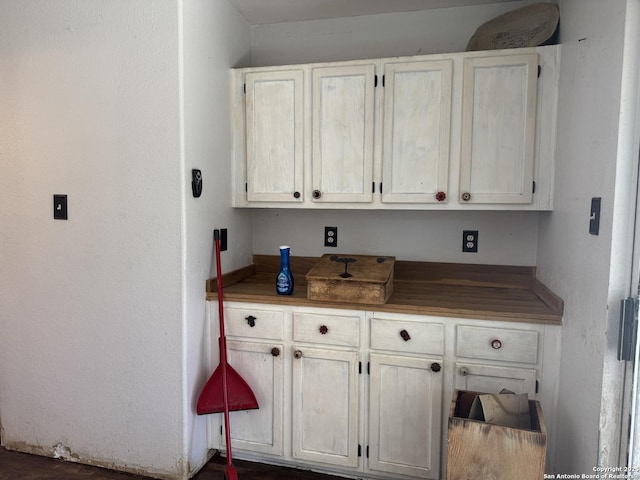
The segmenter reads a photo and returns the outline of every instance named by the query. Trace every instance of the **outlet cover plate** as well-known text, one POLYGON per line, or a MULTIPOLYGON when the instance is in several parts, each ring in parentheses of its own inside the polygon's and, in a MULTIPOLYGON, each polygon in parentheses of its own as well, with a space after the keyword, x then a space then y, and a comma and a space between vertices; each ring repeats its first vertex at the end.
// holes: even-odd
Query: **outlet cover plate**
POLYGON ((336 227, 325 226, 324 237, 324 247, 337 247, 337 234, 338 228, 336 227))
POLYGON ((463 230, 463 235, 462 252, 476 253, 478 250, 478 230, 463 230))

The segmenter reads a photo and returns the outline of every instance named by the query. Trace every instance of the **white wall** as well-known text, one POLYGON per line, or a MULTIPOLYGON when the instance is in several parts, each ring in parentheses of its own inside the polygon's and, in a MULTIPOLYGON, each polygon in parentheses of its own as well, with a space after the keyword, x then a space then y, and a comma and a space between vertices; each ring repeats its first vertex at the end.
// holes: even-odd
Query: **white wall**
POLYGON ((2 34, 2 67, 0 71, 0 131, 3 207, 0 211, 2 247, 0 251, 0 401, 4 445, 51 455, 57 447, 62 455, 107 465, 118 464, 128 469, 166 473, 181 469, 181 391, 181 210, 179 114, 177 19, 175 1, 159 1, 152 4, 115 0, 92 2, 82 1, 7 0, 0 3, 0 30, 2 34), (69 221, 52 220, 53 193, 69 194, 69 221))
POLYGON ((535 246, 538 233, 536 212, 477 212, 472 214, 458 211, 437 212, 316 210, 312 211, 260 210, 254 213, 255 254, 278 255, 278 245, 287 244, 292 247, 292 255, 309 256, 320 256, 326 253, 341 253, 379 255, 393 255, 399 260, 514 265, 536 265, 535 246), (462 253, 462 230, 479 230, 479 249, 477 253, 462 253), (338 226, 338 248, 323 247, 324 226, 338 226))
POLYGON ((248 263, 251 251, 250 213, 231 211, 229 185, 228 68, 244 60, 250 49, 250 28, 226 2, 159 0, 149 3, 124 0, 8 0, 0 3, 0 190, 4 194, 0 220, 0 410, 3 444, 9 448, 170 478, 184 478, 206 459, 205 419, 195 415, 195 400, 209 373, 205 344, 204 283, 212 272, 212 227, 227 227, 235 248, 225 256, 225 271, 248 263), (69 221, 52 220, 52 194, 69 194, 69 221), (203 169, 205 189, 201 199, 191 198, 189 173, 192 167, 203 169))
MULTIPOLYGON (((201 389, 211 373, 205 305, 205 281, 215 275, 212 232, 214 228, 227 228, 231 248, 222 254, 223 271, 233 270, 251 263, 252 245, 251 212, 231 209, 230 115, 229 110, 229 68, 248 63, 250 51, 250 26, 226 1, 188 0, 183 2, 184 33, 182 47, 184 54, 184 176, 181 183, 185 194, 185 284, 184 374, 185 456, 189 455, 189 465, 192 473, 207 460, 206 417, 195 416, 195 406, 201 389), (191 190, 191 168, 201 169, 203 177, 203 191, 201 198, 193 198, 191 190)), ((218 359, 211 359, 217 365, 218 359)))
MULTIPOLYGON (((536 264, 538 214, 533 212, 370 212, 338 210, 302 212, 295 210, 254 210, 254 253, 277 254, 279 242, 291 244, 293 254, 314 256, 335 251, 322 246, 324 226, 339 226, 339 252, 346 253, 395 254, 398 258, 427 261, 529 265, 536 264), (463 229, 479 229, 479 250, 477 254, 461 253, 463 229)), ((459 8, 447 8, 425 11, 253 26, 252 65, 258 66, 328 61, 464 51, 469 38, 482 23, 503 13, 534 2, 530 1, 516 1, 503 3, 459 8)))
POLYGON ((518 0, 480 6, 454 7, 422 11, 340 18, 316 21, 305 21, 253 26, 252 66, 257 66, 361 59, 464 51, 469 39, 479 25, 501 14, 535 2, 531 0, 518 0))
MULTIPOLYGON (((565 309, 563 324, 562 363, 560 367, 560 395, 558 409, 556 469, 558 473, 592 473, 596 465, 615 466, 619 415, 617 401, 620 391, 620 365, 609 360, 616 355, 618 301, 625 296, 619 287, 629 281, 611 260, 620 252, 612 248, 614 223, 629 212, 629 186, 633 180, 628 164, 635 164, 636 158, 622 159, 618 155, 622 60, 626 1, 562 0, 560 4, 562 55, 560 77, 556 182, 554 211, 540 217, 538 255, 538 274, 542 281, 564 299, 565 309), (589 205, 592 197, 603 197, 600 236, 588 234, 589 205)), ((623 231, 619 232, 627 243, 629 238, 623 231)))

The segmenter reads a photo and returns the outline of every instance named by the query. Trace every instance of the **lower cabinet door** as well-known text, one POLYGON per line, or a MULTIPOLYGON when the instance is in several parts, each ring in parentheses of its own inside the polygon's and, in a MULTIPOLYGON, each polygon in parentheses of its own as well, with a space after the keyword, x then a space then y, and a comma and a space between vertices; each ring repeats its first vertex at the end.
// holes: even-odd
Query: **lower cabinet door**
POLYGON ((423 478, 435 479, 439 478, 441 434, 443 375, 441 359, 415 358, 371 353, 370 358, 369 443, 368 469, 372 471, 399 474, 423 478))
MULTIPOLYGON (((231 341, 227 340, 227 355, 229 364, 235 369, 251 388, 255 395, 259 406, 257 410, 236 411, 230 412, 231 439, 232 447, 253 452, 283 456, 283 383, 284 379, 283 368, 283 347, 279 344, 271 344, 231 341)), ((223 435, 221 444, 225 447, 225 439, 223 435)))
POLYGON ((472 391, 484 393, 498 393, 505 389, 517 394, 522 394, 527 393, 530 399, 535 398, 536 392, 536 370, 532 368, 514 367, 509 367, 480 364, 456 362, 455 388, 462 390, 472 391))
POLYGON ((358 466, 358 437, 359 361, 357 352, 352 351, 321 349, 305 347, 294 347, 292 367, 293 380, 292 399, 292 450, 294 459, 354 468, 358 466))

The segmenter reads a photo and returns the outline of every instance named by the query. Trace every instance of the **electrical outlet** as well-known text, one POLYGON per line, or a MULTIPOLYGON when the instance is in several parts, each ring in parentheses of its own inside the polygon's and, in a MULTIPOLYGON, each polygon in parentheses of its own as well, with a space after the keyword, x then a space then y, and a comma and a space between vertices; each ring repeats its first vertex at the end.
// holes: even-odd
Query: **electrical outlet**
POLYGON ((337 247, 337 235, 338 227, 331 227, 325 226, 324 237, 324 247, 337 247))
POLYGON ((478 230, 464 230, 463 235, 462 252, 474 252, 474 253, 478 251, 478 230))

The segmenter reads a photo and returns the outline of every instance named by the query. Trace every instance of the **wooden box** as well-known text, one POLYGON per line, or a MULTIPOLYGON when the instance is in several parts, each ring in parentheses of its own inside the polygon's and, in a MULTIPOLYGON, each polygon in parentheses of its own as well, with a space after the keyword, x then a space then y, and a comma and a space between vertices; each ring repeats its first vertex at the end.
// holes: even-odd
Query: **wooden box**
POLYGON ((322 301, 341 302, 357 304, 385 304, 392 294, 395 257, 385 256, 343 255, 337 255, 325 254, 309 271, 306 276, 307 284, 307 298, 311 300, 322 301))
POLYGON ((538 480, 544 477, 546 456, 546 429, 539 401, 529 400, 531 423, 531 429, 525 429, 495 425, 468 418, 473 399, 481 393, 458 390, 454 390, 448 421, 447 480, 466 480, 472 478, 491 478, 497 480, 538 480))

